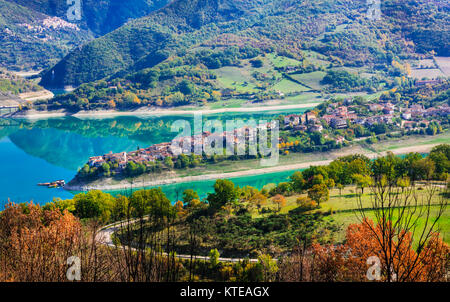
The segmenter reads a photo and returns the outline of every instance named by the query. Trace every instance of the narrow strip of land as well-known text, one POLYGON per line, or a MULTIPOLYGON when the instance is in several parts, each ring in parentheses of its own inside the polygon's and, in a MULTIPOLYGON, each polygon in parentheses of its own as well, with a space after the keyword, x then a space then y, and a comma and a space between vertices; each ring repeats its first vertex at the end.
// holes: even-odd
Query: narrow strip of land
POLYGON ((104 117, 125 116, 150 116, 173 115, 187 115, 200 114, 207 115, 225 113, 247 113, 251 112, 255 113, 263 111, 273 111, 292 110, 314 108, 322 103, 307 103, 305 104, 282 105, 272 106, 258 106, 231 108, 209 109, 203 109, 191 107, 186 107, 182 109, 143 108, 132 111, 98 110, 100 111, 82 111, 75 113, 71 113, 63 111, 57 111, 53 112, 45 111, 40 112, 35 110, 31 110, 27 112, 20 112, 14 116, 18 118, 25 118, 36 119, 53 117, 74 116, 80 118, 86 117, 87 118, 93 117, 98 118, 104 117))
MULTIPOLYGON (((256 169, 232 172, 224 173, 218 173, 202 175, 181 177, 166 179, 147 181, 139 182, 139 187, 151 187, 172 184, 221 179, 227 179, 240 177, 260 175, 264 174, 298 170, 309 168, 311 166, 318 166, 327 165, 333 161, 334 159, 320 161, 306 162, 288 165, 278 166, 256 169)), ((65 190, 75 191, 103 190, 112 191, 126 189, 130 187, 130 183, 128 180, 114 184, 94 184, 83 186, 85 185, 66 185, 65 190)), ((394 149, 390 151, 397 155, 405 154, 413 152, 426 153, 439 144, 427 144, 425 145, 412 146, 394 149)), ((386 155, 388 151, 385 151, 377 153, 368 151, 363 154, 372 159, 386 155)))

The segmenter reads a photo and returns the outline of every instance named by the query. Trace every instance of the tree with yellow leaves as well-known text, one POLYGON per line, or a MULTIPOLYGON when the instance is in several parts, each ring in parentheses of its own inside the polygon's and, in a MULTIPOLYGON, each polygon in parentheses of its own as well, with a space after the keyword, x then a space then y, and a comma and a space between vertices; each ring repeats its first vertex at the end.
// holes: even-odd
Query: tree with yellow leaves
POLYGON ((220 101, 220 100, 222 96, 221 92, 219 91, 213 91, 211 96, 214 101, 220 101))
POLYGON ((263 194, 261 192, 257 192, 257 193, 250 197, 249 201, 250 203, 251 204, 256 206, 259 212, 261 211, 262 206, 266 204, 267 200, 267 197, 263 194))
POLYGON ((274 196, 272 201, 277 205, 278 212, 280 212, 282 207, 286 206, 286 200, 284 196, 280 194, 278 194, 274 196))
POLYGON ((108 107, 112 109, 116 108, 116 104, 114 100, 109 100, 108 103, 108 107))
POLYGON ((184 207, 184 205, 182 201, 179 200, 175 203, 175 207, 177 214, 181 215, 185 212, 184 207))

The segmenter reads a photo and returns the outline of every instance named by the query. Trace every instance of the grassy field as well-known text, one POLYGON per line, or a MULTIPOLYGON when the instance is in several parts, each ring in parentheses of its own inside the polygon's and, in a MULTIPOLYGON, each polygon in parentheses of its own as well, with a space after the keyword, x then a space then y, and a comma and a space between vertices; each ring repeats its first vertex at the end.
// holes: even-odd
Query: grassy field
MULTIPOLYGON (((313 109, 315 104, 323 102, 323 100, 318 94, 306 92, 299 95, 267 101, 259 103, 254 103, 248 100, 242 99, 230 99, 219 102, 214 103, 210 103, 202 109, 210 109, 210 110, 231 108, 241 108, 250 107, 256 109, 264 107, 282 106, 295 105, 303 105, 312 104, 311 106, 303 107, 297 109, 289 108, 282 108, 274 110, 273 107, 269 112, 281 112, 284 114, 302 113, 308 109, 313 109)), ((192 107, 185 111, 194 111, 198 110, 198 108, 192 107)))
MULTIPOLYGON (((334 234, 334 241, 338 242, 342 242, 345 238, 345 231, 348 225, 360 222, 360 215, 359 217, 355 211, 353 212, 342 212, 331 215, 327 217, 327 220, 340 226, 341 231, 334 234)), ((448 244, 450 244, 450 211, 448 208, 443 214, 438 222, 438 226, 437 229, 440 234, 442 239, 448 244)), ((417 231, 416 231, 414 240, 417 242, 419 238, 420 234, 420 230, 422 230, 424 226, 425 219, 424 215, 418 219, 417 231)), ((432 207, 430 218, 436 217, 438 207, 432 207)), ((374 221, 374 211, 366 211, 366 216, 374 221)))
MULTIPOLYGON (((335 224, 341 231, 331 234, 334 242, 342 242, 345 238, 345 233, 348 226, 355 223, 360 223, 361 217, 358 208, 358 196, 361 190, 353 185, 343 188, 341 196, 339 189, 334 189, 330 190, 330 197, 329 201, 322 203, 319 209, 310 212, 333 213, 327 216, 325 221, 335 224)), ((450 244, 450 208, 447 208, 438 223, 438 229, 444 241, 450 244)), ((307 194, 290 196, 286 198, 286 206, 281 209, 280 213, 285 214, 298 207, 296 201, 299 196, 305 197, 307 194)), ((373 195, 367 188, 366 191, 361 197, 363 208, 372 208, 373 195)), ((428 191, 425 189, 416 191, 419 200, 427 196, 428 191)), ((424 228, 425 217, 420 217, 418 221, 418 231, 424 228)), ((435 218, 438 211, 438 206, 433 206, 431 212, 430 219, 435 218)), ((374 211, 368 209, 365 213, 371 220, 375 220, 374 211)), ((277 206, 269 200, 267 207, 275 210, 277 206)), ((262 215, 258 213, 254 213, 253 218, 262 217, 269 214, 262 215)), ((432 203, 439 203, 439 197, 435 196, 432 203)), ((415 236, 419 235, 417 230, 415 236)))
POLYGON ((324 100, 319 93, 310 92, 306 92, 299 95, 286 97, 283 101, 287 104, 303 104, 312 103, 323 102, 324 100))
MULTIPOLYGON (((214 109, 229 108, 239 108, 243 106, 244 104, 248 103, 248 100, 238 99, 232 99, 228 100, 224 100, 220 102, 213 103, 209 103, 208 106, 208 108, 214 110, 214 109)), ((195 111, 198 108, 194 108, 195 111)))
POLYGON ((266 56, 267 58, 271 63, 274 67, 280 68, 288 66, 297 66, 301 64, 301 62, 297 60, 289 58, 283 56, 279 56, 274 53, 271 53, 266 56))
POLYGON ((239 92, 248 93, 253 93, 257 91, 255 83, 252 82, 250 68, 245 68, 233 67, 227 66, 229 67, 223 67, 215 71, 217 78, 218 82, 225 88, 235 89, 239 92))
MULTIPOLYGON (((313 212, 335 212, 337 213, 342 212, 347 213, 358 208, 358 196, 361 196, 361 201, 364 208, 372 208, 373 193, 368 189, 365 190, 364 194, 361 194, 361 190, 355 186, 348 186, 342 189, 342 196, 337 188, 330 190, 330 198, 328 201, 321 204, 319 209, 312 211, 313 212)), ((306 193, 301 195, 295 195, 286 197, 286 206, 281 209, 280 213, 286 213, 298 207, 296 201, 300 197, 307 197, 306 193)), ((416 194, 419 200, 426 197, 429 191, 425 190, 417 190, 416 194)), ((437 203, 439 199, 436 195, 432 203, 437 203)), ((269 202, 268 207, 275 208, 275 204, 269 202)), ((422 186, 418 185, 416 186, 419 188, 422 186)))
POLYGON ((438 66, 443 73, 448 77, 450 77, 450 57, 435 57, 435 61, 438 66))
POLYGON ((435 136, 426 136, 428 135, 420 136, 417 135, 413 136, 409 136, 403 137, 399 139, 393 139, 379 143, 373 145, 374 149, 379 152, 392 150, 405 147, 406 146, 417 146, 431 144, 446 144, 450 143, 450 130, 443 133, 435 136))
POLYGON ((308 50, 304 50, 303 53, 307 61, 317 66, 328 67, 330 64, 330 62, 327 57, 317 52, 308 50))
POLYGON ((264 62, 263 67, 257 68, 253 67, 248 60, 244 60, 242 66, 238 67, 234 66, 223 67, 214 71, 217 77, 217 81, 219 85, 225 88, 234 89, 239 92, 244 93, 254 93, 260 91, 259 87, 274 91, 279 91, 285 94, 298 92, 299 93, 308 91, 311 89, 287 79, 283 79, 282 74, 275 69, 288 66, 297 66, 302 63, 299 61, 272 53, 265 56, 258 57, 264 62), (266 75, 268 79, 267 81, 258 81, 252 76, 256 72, 266 75))
MULTIPOLYGON (((291 94, 290 96, 270 101, 271 105, 288 105, 323 102, 324 98, 319 94, 310 90, 321 90, 320 82, 325 74, 324 72, 315 72, 303 75, 294 75, 293 77, 301 83, 284 78, 282 73, 275 69, 288 66, 297 66, 301 64, 300 61, 271 53, 265 56, 258 57, 265 63, 262 67, 258 68, 253 67, 249 60, 243 60, 241 66, 229 66, 220 68, 213 71, 217 77, 216 83, 221 87, 235 90, 239 93, 257 93, 263 91, 280 92, 286 95, 291 94), (262 80, 255 78, 254 74, 263 75, 266 79, 262 80), (304 83, 305 85, 299 84, 304 83)), ((238 108, 246 105, 249 101, 234 99, 215 104, 209 105, 210 109, 229 108, 238 108)), ((307 54, 314 60, 320 61, 326 58, 319 54, 311 52, 307 54)))
POLYGON ((435 79, 439 77, 443 77, 447 76, 439 69, 435 68, 431 69, 412 69, 411 72, 411 76, 416 79, 418 79, 420 80, 425 78, 430 79, 435 79))
POLYGON ((275 91, 279 91, 285 94, 299 92, 305 92, 310 90, 310 89, 304 86, 294 82, 288 79, 283 79, 275 85, 274 84, 273 88, 275 91))
POLYGON ((310 87, 315 90, 321 90, 324 86, 320 83, 323 79, 326 74, 325 72, 321 71, 318 71, 309 73, 301 74, 294 74, 290 75, 291 77, 300 82, 310 87))

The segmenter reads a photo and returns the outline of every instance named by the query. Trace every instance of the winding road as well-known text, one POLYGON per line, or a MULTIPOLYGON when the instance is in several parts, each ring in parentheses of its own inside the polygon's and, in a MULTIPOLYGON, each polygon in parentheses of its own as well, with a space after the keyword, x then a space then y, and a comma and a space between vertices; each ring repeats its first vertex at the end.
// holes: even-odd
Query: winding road
MULTIPOLYGON (((114 243, 112 237, 114 233, 118 231, 122 228, 128 226, 126 225, 132 224, 138 221, 138 219, 127 221, 121 221, 105 226, 96 233, 95 240, 99 243, 105 245, 111 248, 119 248, 114 243)), ((244 258, 227 258, 219 257, 218 260, 219 262, 236 263, 241 262, 245 260, 244 258)), ((208 261, 211 259, 207 256, 201 256, 195 255, 197 256, 192 256, 192 259, 199 260, 208 261)), ((176 258, 190 260, 192 255, 182 255, 176 254, 176 258)), ((250 263, 257 263, 259 259, 248 259, 250 263)), ((130 248, 136 252, 137 248, 130 248)), ((166 255, 168 253, 163 253, 166 255)))

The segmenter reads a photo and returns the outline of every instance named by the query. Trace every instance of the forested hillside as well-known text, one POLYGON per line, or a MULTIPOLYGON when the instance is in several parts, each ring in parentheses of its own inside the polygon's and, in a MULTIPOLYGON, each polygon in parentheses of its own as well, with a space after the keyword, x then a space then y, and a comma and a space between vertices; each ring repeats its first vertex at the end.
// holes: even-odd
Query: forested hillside
POLYGON ((434 51, 439 54, 448 54, 448 14, 449 5, 443 1, 414 0, 407 2, 395 0, 383 1, 383 18, 378 21, 371 21, 366 17, 367 3, 362 0, 345 1, 329 0, 314 1, 270 0, 254 0, 250 1, 232 0, 176 0, 164 8, 145 17, 128 23, 117 30, 86 45, 75 50, 44 75, 42 84, 50 86, 77 85, 112 76, 121 76, 155 66, 168 59, 177 56, 183 58, 185 54, 207 49, 211 50, 224 49, 235 46, 250 46, 264 53, 276 52, 296 59, 303 59, 306 51, 313 51, 325 57, 325 61, 342 66, 372 66, 379 69, 391 64, 393 58, 398 57, 405 58, 416 52, 425 52, 434 51), (414 25, 410 25, 410 10, 417 12, 414 25), (425 9, 434 13, 430 15, 419 13, 425 9), (427 32, 420 32, 425 27, 427 32))
POLYGON ((0 0, 0 67, 16 70, 37 70, 49 68, 53 66, 73 49, 86 43, 119 27, 131 19, 142 17, 166 5, 169 0, 135 0, 131 1, 113 0, 104 1, 90 0, 82 1, 83 5, 82 18, 79 22, 66 19, 69 6, 65 0, 0 0))
POLYGON ((435 51, 438 55, 445 56, 450 56, 450 2, 446 0, 438 0, 426 1, 422 0, 406 1, 401 1, 392 0, 384 2, 383 13, 392 25, 392 31, 401 30, 404 36, 415 43, 417 52, 422 52, 435 51))
MULTIPOLYGON (((105 1, 91 0, 82 0, 82 19, 78 22, 81 27, 86 28, 86 27, 96 35, 101 36, 119 27, 131 19, 142 17, 147 15, 153 11, 165 6, 170 0, 109 0, 105 1)), ((69 6, 66 0, 6 0, 10 2, 16 3, 47 15, 65 18, 69 6)))
POLYGON ((77 45, 82 44, 93 38, 88 32, 75 25, 58 18, 52 18, 45 14, 34 11, 11 2, 0 0, 0 67, 7 68, 13 70, 37 70, 50 67, 77 45))

